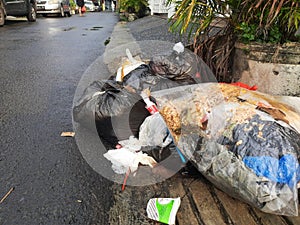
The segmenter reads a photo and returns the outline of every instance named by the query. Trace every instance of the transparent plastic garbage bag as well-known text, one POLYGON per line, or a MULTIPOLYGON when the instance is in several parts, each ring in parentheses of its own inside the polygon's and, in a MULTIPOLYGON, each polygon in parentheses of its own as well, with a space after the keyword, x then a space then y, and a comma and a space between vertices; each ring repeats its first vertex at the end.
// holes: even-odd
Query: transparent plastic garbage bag
POLYGON ((232 196, 240 199, 268 213, 292 216, 298 216, 298 192, 297 185, 300 180, 300 170, 299 166, 300 152, 300 122, 299 105, 292 102, 299 102, 299 98, 283 97, 269 95, 228 84, 207 83, 203 84, 189 85, 151 93, 158 104, 158 108, 170 131, 177 146, 182 152, 197 168, 205 177, 218 187, 232 196))

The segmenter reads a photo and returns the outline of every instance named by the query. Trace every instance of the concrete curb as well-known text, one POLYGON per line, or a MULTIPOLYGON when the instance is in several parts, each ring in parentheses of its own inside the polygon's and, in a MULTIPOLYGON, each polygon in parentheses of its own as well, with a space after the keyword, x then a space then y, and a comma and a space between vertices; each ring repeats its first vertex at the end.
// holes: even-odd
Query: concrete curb
POLYGON ((122 58, 126 57, 126 48, 130 49, 131 53, 134 55, 138 55, 141 51, 136 41, 132 35, 129 28, 127 27, 127 23, 125 22, 118 22, 115 26, 108 45, 106 47, 104 55, 104 62, 108 67, 109 71, 113 74, 115 74, 117 70, 118 67, 121 66, 122 58))

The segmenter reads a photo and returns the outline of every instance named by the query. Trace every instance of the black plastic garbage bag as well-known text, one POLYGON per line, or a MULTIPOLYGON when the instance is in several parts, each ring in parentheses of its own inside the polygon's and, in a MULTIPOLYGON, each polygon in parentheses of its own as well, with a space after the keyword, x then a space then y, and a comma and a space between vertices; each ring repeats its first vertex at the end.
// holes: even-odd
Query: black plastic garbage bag
POLYGON ((134 90, 135 92, 139 93, 145 89, 150 87, 156 84, 160 79, 159 77, 154 74, 153 74, 151 70, 147 64, 143 64, 141 65, 132 71, 123 78, 123 83, 122 81, 123 86, 128 86, 134 90))
POLYGON ((190 51, 184 50, 183 46, 177 42, 172 51, 164 52, 161 54, 156 55, 151 58, 148 64, 144 63, 132 71, 122 78, 123 85, 130 87, 138 93, 148 88, 152 91, 156 91, 171 88, 190 84, 194 84, 204 82, 214 82, 216 81, 215 77, 208 66, 196 55, 190 51), (179 49, 175 46, 179 46, 179 49))
POLYGON ((174 51, 170 54, 163 54, 152 57, 149 63, 149 67, 151 68, 152 73, 169 79, 178 81, 182 80, 189 81, 189 84, 204 82, 215 82, 215 77, 208 66, 196 55, 189 51, 180 52, 180 53, 174 51))
POLYGON ((123 86, 127 86, 133 89, 135 92, 140 93, 144 90, 148 89, 151 91, 155 91, 176 87, 191 84, 195 84, 197 80, 195 80, 190 77, 186 77, 185 79, 176 80, 168 78, 170 77, 160 75, 153 72, 149 66, 150 65, 143 64, 134 70, 124 77, 123 82, 123 86))
POLYGON ((82 95, 79 100, 75 103, 74 102, 73 111, 73 118, 75 122, 80 123, 80 125, 84 126, 88 128, 95 126, 95 114, 96 106, 98 101, 97 92, 98 94, 101 92, 105 90, 105 83, 108 82, 108 83, 113 81, 96 81, 92 83, 87 87, 85 89, 82 95))
POLYGON ((92 120, 96 126, 99 137, 108 148, 115 147, 118 141, 128 139, 131 135, 138 137, 139 128, 146 117, 150 115, 148 111, 146 110, 144 102, 140 96, 127 90, 121 85, 115 81, 111 80, 106 81, 95 81, 87 88, 79 104, 75 106, 73 110, 74 120, 81 123, 90 125, 90 121, 92 120))

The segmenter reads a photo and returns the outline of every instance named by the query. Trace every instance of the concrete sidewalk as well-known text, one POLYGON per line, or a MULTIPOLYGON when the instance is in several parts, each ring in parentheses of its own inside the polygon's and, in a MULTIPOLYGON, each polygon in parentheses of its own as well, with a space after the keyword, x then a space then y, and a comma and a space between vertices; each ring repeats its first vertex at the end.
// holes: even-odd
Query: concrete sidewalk
MULTIPOLYGON (((172 177, 163 182, 157 184, 140 187, 135 187, 127 186, 125 191, 121 191, 121 185, 117 184, 113 185, 114 199, 114 203, 109 213, 110 219, 107 224, 121 225, 161 224, 160 223, 149 220, 146 213, 146 206, 149 199, 156 197, 181 197, 181 205, 177 214, 177 225, 194 225, 198 224, 205 225, 220 225, 224 224, 247 225, 285 225, 300 224, 300 216, 296 217, 285 217, 264 213, 238 200, 232 198, 215 187, 200 174, 194 171, 182 170, 172 177)), ((125 22, 120 22, 116 25, 105 53, 105 61, 109 66, 110 70, 115 71, 120 59, 125 55, 125 47, 127 46, 132 51, 133 55, 140 54, 141 50, 138 41, 141 41, 142 37, 136 39, 132 33, 133 28, 135 34, 144 34, 145 38, 151 27, 159 27, 159 22, 163 19, 153 16, 141 19, 135 23, 141 26, 132 26, 125 22)))
POLYGON ((185 44, 185 45, 189 43, 185 37, 181 37, 175 34, 168 31, 168 20, 166 17, 154 16, 149 16, 129 23, 125 22, 121 22, 117 23, 111 36, 110 41, 106 48, 104 55, 104 61, 112 72, 116 72, 116 65, 120 65, 121 59, 126 56, 125 51, 127 47, 130 50, 133 56, 139 56, 144 55, 148 56, 155 53, 162 53, 172 48, 174 44, 180 41, 185 44))

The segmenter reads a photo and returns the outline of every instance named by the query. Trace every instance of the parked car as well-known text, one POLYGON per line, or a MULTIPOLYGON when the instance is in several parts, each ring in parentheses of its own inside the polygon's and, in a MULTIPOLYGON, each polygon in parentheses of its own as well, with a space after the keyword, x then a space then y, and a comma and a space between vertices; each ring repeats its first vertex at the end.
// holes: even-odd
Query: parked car
POLYGON ((100 6, 96 6, 93 2, 94 1, 86 0, 84 2, 84 3, 87 10, 87 11, 94 12, 98 11, 99 7, 100 6))
POLYGON ((66 15, 70 17, 71 16, 71 12, 69 0, 37 0, 37 13, 45 16, 49 14, 56 14, 62 17, 66 16, 66 15))
POLYGON ((0 26, 3 26, 5 22, 6 17, 9 16, 13 16, 17 17, 26 16, 29 22, 36 22, 36 0, 0 0, 0 26))

